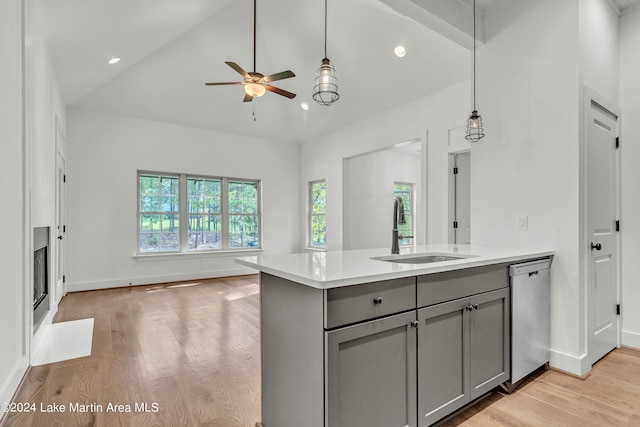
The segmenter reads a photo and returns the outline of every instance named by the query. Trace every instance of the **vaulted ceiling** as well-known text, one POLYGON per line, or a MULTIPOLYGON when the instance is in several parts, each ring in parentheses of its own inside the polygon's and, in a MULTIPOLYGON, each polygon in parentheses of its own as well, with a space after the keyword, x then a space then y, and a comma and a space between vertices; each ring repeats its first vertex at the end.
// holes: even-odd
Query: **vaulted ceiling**
MULTIPOLYGON (((330 107, 319 106, 312 99, 315 73, 324 55, 324 2, 320 0, 258 0, 256 69, 266 75, 289 69, 297 75, 293 78, 279 81, 273 84, 298 95, 292 100, 270 93, 249 103, 243 103, 243 86, 206 87, 204 82, 239 81, 242 77, 224 63, 232 60, 248 71, 253 70, 253 2, 248 0, 36 0, 34 8, 42 26, 58 81, 66 104, 73 107, 247 135, 294 143, 302 143, 467 79, 471 69, 470 55, 472 11, 469 0, 328 0, 328 55, 337 72, 340 100, 330 107), (443 26, 454 29, 446 37, 431 29, 433 20, 426 22, 412 12, 416 7, 425 8, 439 5, 447 22, 443 26), (399 43, 406 47, 407 55, 401 59, 394 56, 393 49, 399 43), (111 56, 123 58, 116 66, 106 64, 111 56), (310 106, 307 112, 300 107, 303 101, 310 106)), ((478 0, 480 11, 497 0, 478 0)), ((622 7, 639 0, 614 0, 622 7)))

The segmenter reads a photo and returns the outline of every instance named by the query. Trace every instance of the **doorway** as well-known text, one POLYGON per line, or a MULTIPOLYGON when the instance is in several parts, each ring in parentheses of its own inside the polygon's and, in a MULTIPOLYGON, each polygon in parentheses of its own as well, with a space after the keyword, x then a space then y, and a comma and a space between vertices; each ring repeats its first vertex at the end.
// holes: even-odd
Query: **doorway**
POLYGON ((584 163, 585 231, 585 251, 586 255, 588 342, 589 363, 592 365, 612 350, 620 345, 619 296, 620 243, 619 238, 619 142, 618 135, 620 110, 588 88, 585 91, 585 159, 584 163))
POLYGON ((449 243, 454 244, 471 244, 471 226, 470 221, 471 217, 470 206, 471 187, 470 160, 471 154, 469 150, 463 152, 453 153, 449 155, 449 238, 449 243))
POLYGON ((66 261, 66 242, 65 238, 66 228, 66 163, 64 155, 65 140, 56 117, 56 144, 57 148, 56 167, 56 185, 55 189, 56 193, 55 201, 56 207, 56 213, 55 234, 56 238, 55 249, 55 282, 54 303, 57 305, 66 294, 66 261))

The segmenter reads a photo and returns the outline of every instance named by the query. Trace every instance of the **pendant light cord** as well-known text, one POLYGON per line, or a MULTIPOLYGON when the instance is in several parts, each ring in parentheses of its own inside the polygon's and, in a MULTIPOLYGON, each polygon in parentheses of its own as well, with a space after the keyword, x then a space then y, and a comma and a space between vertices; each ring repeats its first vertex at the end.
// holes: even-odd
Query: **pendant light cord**
POLYGON ((473 0, 473 102, 474 108, 473 106, 474 112, 476 109, 476 0, 473 0))
POLYGON ((324 52, 325 54, 324 56, 326 59, 327 55, 327 0, 325 0, 325 7, 324 26, 325 26, 324 30, 324 52))
POLYGON ((256 1, 258 0, 254 0, 254 17, 253 28, 254 32, 253 43, 253 66, 254 64, 253 71, 255 74, 256 70, 256 32, 257 22, 256 1))

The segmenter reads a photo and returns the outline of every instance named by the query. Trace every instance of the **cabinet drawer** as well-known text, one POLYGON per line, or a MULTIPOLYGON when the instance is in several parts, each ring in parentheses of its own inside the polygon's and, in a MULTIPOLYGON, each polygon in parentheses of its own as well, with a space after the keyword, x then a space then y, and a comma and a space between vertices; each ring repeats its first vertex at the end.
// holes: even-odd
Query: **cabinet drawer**
POLYGON ((384 316, 416 308, 416 277, 412 277, 350 286, 326 290, 326 308, 325 327, 330 328, 384 316))
POLYGON ((498 289, 508 287, 509 283, 508 270, 508 264, 499 264, 425 275, 417 277, 417 304, 418 308, 451 300, 498 289))

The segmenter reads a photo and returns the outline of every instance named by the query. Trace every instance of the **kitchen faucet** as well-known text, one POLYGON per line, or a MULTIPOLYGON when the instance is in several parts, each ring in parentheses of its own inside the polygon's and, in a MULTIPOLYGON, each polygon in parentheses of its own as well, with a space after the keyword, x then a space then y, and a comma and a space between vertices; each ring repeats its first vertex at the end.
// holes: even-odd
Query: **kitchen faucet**
POLYGON ((406 224, 406 220, 404 211, 403 202, 401 197, 397 197, 394 199, 393 222, 392 239, 392 243, 391 254, 399 254, 399 240, 407 238, 413 238, 413 236, 403 236, 398 234, 398 224, 406 224))

